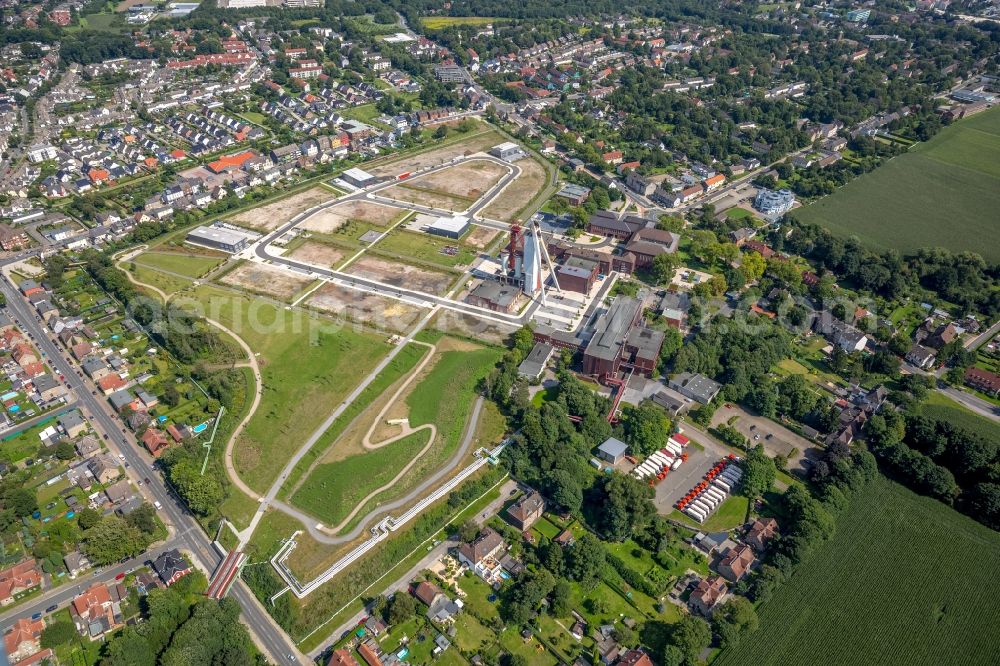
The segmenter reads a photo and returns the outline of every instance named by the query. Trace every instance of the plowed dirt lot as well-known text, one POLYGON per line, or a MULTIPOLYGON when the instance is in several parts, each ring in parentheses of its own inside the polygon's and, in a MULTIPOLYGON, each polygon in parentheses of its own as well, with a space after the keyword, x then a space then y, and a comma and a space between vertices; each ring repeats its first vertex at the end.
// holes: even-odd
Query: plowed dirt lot
POLYGON ((456 276, 450 275, 384 259, 367 256, 363 256, 348 266, 346 272, 395 286, 403 287, 437 295, 443 294, 456 276))
POLYGON ((272 231, 290 220, 299 213, 323 202, 333 199, 336 195, 327 188, 317 186, 266 205, 242 212, 230 219, 232 223, 263 231, 272 231))
POLYGON ((402 332, 414 325, 421 314, 420 309, 388 298, 327 283, 322 286, 307 299, 306 303, 311 307, 383 330, 398 332, 402 332))

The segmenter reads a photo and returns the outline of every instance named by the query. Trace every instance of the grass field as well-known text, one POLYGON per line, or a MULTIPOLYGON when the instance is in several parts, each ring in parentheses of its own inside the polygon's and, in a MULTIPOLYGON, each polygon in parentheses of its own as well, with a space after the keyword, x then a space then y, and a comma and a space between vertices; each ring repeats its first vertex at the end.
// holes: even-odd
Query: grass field
POLYGON ((896 664, 993 663, 1000 650, 1000 609, 995 601, 1000 592, 1000 579, 990 573, 1000 569, 1000 535, 930 498, 921 497, 881 477, 856 496, 837 522, 837 533, 759 611, 761 629, 743 639, 738 647, 722 653, 714 664, 722 666, 733 664, 896 664))
MULTIPOLYGON (((141 265, 137 263, 133 272, 129 264, 125 264, 136 280, 143 283, 157 287, 169 295, 175 293, 192 285, 192 281, 187 279, 161 272, 161 271, 141 265)), ((157 296, 151 292, 149 292, 151 296, 157 296)))
POLYGON ((210 254, 193 254, 174 252, 148 251, 136 257, 132 260, 138 265, 181 275, 191 278, 198 278, 222 263, 225 259, 223 255, 210 254))
MULTIPOLYGON (((307 471, 312 462, 324 456, 340 437, 348 425, 394 384, 416 366, 419 361, 427 352, 427 347, 410 344, 400 351, 387 366, 330 427, 323 436, 304 458, 291 474, 283 491, 293 488, 301 475, 307 471)), ((309 488, 319 485, 310 475, 302 487, 309 488)), ((293 503, 298 504, 299 496, 297 492, 293 497, 293 503)), ((310 494, 310 490, 305 490, 303 496, 310 494)))
POLYGON ((502 21, 504 20, 490 17, 477 17, 471 16, 463 17, 439 16, 421 17, 421 22, 427 29, 440 29, 451 26, 466 25, 483 25, 502 21))
POLYGON ((798 219, 822 225, 842 236, 856 235, 869 246, 910 252, 922 247, 940 246, 957 251, 974 251, 993 261, 1000 260, 1000 244, 983 241, 995 236, 997 211, 1000 206, 1000 109, 995 108, 946 128, 928 142, 916 146, 906 154, 895 158, 873 172, 856 179, 832 195, 809 205, 794 213, 798 219))
MULTIPOLYGON (((480 379, 498 360, 499 352, 491 348, 482 348, 474 350, 446 351, 434 363, 432 368, 413 388, 406 400, 410 425, 414 427, 432 423, 437 427, 437 441, 407 474, 391 488, 369 500, 365 509, 402 495, 445 462, 457 449, 475 397, 475 389, 480 379)), ((294 503, 332 526, 340 523, 364 497, 390 480, 427 445, 427 433, 424 429, 385 447, 363 452, 339 461, 317 465, 300 489, 293 496, 294 503)), ((363 516, 368 511, 362 510, 358 515, 363 516)))
POLYGON ((297 449, 389 349, 381 336, 344 327, 336 327, 298 310, 286 310, 261 299, 239 296, 203 285, 193 293, 207 314, 239 334, 259 356, 264 387, 261 404, 236 443, 234 458, 237 471, 253 489, 263 492, 277 476, 292 452, 297 449))
POLYGON ((453 241, 445 239, 439 239, 426 234, 400 230, 391 232, 371 251, 376 254, 386 253, 448 268, 469 264, 474 258, 474 253, 461 245, 459 241, 453 241), (458 252, 453 255, 445 254, 442 250, 447 247, 458 247, 458 252))

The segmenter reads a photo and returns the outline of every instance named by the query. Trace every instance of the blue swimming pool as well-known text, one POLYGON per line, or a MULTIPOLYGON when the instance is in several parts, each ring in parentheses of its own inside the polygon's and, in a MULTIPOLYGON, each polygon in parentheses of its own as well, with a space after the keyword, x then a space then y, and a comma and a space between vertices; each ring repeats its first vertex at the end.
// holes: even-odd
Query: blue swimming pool
POLYGON ((193 427, 192 430, 194 433, 199 434, 205 431, 209 423, 205 422, 193 427))
POLYGON ((10 400, 17 397, 19 393, 11 391, 13 392, 10 392, 6 393, 2 396, 0 396, 0 400, 5 401, 10 400))

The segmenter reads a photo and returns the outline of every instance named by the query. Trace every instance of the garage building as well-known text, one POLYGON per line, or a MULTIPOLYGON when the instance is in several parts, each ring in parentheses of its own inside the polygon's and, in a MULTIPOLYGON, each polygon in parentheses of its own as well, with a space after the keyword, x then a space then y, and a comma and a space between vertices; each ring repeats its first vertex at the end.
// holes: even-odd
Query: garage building
POLYGON ((627 444, 615 438, 609 438, 598 447, 597 454, 600 459, 613 464, 617 464, 623 459, 627 452, 628 448, 627 444))

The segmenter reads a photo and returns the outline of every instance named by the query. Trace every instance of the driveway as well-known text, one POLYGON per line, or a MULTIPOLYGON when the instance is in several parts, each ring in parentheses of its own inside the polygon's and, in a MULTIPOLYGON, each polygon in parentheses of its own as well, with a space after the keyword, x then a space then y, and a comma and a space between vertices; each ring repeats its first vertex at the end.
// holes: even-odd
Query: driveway
POLYGON ((722 406, 715 412, 711 424, 713 428, 725 424, 735 416, 736 420, 731 425, 749 439, 752 445, 763 444, 765 452, 770 456, 782 455, 788 458, 787 470, 800 475, 805 474, 806 470, 802 461, 807 458, 815 459, 820 450, 816 444, 772 420, 755 414, 735 404, 727 404, 722 406), (794 455, 790 455, 794 449, 798 450, 794 455))

